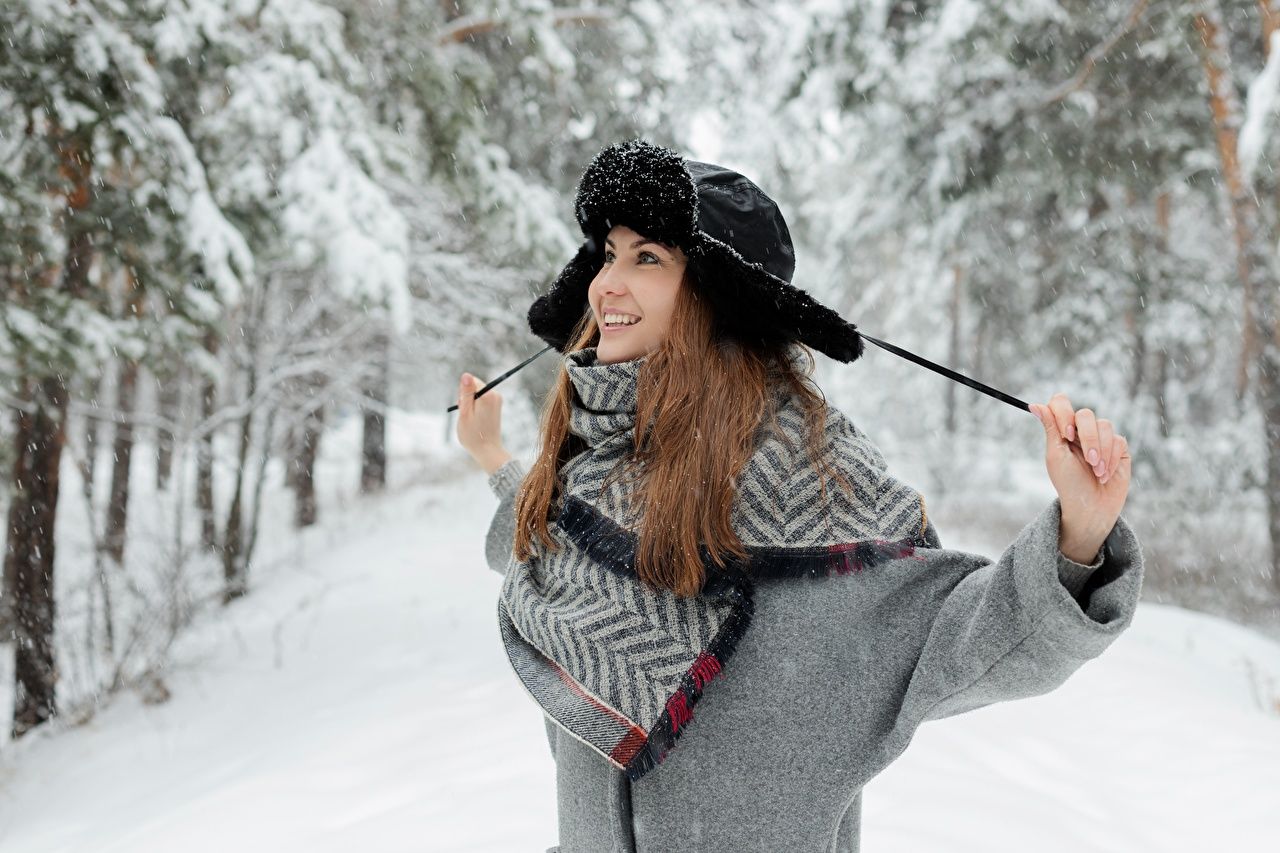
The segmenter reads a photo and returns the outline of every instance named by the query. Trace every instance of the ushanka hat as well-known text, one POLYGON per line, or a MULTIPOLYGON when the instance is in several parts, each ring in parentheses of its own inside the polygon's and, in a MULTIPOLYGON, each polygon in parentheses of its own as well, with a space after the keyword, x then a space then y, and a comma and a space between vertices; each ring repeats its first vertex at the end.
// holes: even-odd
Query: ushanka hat
POLYGON ((796 261, 789 229, 776 203, 750 179, 724 166, 687 159, 665 147, 638 139, 609 145, 595 156, 580 178, 575 200, 576 218, 586 239, 543 296, 528 309, 529 327, 539 337, 563 354, 571 333, 588 308, 587 289, 602 266, 606 235, 615 225, 623 225, 652 240, 681 249, 687 257, 698 291, 710 301, 718 330, 750 345, 798 341, 842 362, 852 362, 863 353, 863 343, 856 327, 791 283, 796 261))

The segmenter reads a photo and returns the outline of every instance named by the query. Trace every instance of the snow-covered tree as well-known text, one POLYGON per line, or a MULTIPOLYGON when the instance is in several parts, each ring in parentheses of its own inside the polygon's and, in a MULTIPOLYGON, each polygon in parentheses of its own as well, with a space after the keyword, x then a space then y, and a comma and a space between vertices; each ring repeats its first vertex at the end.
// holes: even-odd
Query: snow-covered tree
MULTIPOLYGON (((1077 406, 1098 406, 1125 429, 1134 449, 1135 472, 1152 502, 1168 487, 1182 505, 1211 509, 1222 492, 1280 491, 1262 482, 1277 469, 1271 396, 1243 402, 1219 378, 1257 362, 1237 331, 1250 315, 1241 311, 1242 269, 1259 275, 1264 263, 1240 263, 1238 216, 1221 196, 1232 185, 1227 129, 1246 126, 1241 161, 1263 163, 1249 174, 1270 190, 1255 194, 1255 215, 1275 252, 1274 138, 1261 133, 1274 109, 1272 64, 1261 51, 1276 29, 1273 3, 1222 4, 1228 58, 1250 68, 1219 91, 1237 93, 1252 79, 1248 121, 1225 114, 1207 84, 1201 3, 1003 3, 963 0, 924 3, 883 1, 863 4, 808 3, 775 10, 749 54, 772 62, 767 80, 744 74, 762 106, 719 118, 723 155, 776 172, 797 239, 817 262, 802 274, 864 329, 1004 388, 1038 399, 1066 389, 1077 406), (1205 472, 1190 483, 1182 473, 1190 468, 1205 472)), ((1007 410, 949 386, 939 418, 899 418, 892 431, 911 443, 938 434, 1007 434, 1007 410)), ((904 399, 930 399, 948 383, 874 351, 867 357, 893 381, 852 383, 856 368, 835 383, 892 421, 904 399)), ((712 86, 718 100, 730 102, 726 87, 712 86)))
MULTIPOLYGON (((165 110, 165 87, 149 58, 149 30, 157 4, 150 2, 85 2, 70 4, 18 2, 0 9, 0 101, 10 119, 3 160, 6 215, 24 222, 1 238, 7 273, 0 315, 20 453, 14 461, 14 487, 6 533, 6 598, 11 600, 17 683, 13 733, 17 737, 56 714, 57 669, 54 659, 54 566, 59 476, 72 376, 90 374, 131 337, 128 325, 111 316, 104 282, 113 265, 131 254, 139 261, 160 243, 181 244, 175 267, 198 264, 221 273, 214 277, 224 296, 233 295, 247 257, 237 233, 212 206, 200 163, 190 157, 190 141, 165 110), (167 216, 142 216, 156 198, 164 198, 174 210, 167 216)), ((156 287, 169 287, 169 300, 186 305, 187 283, 181 275, 157 277, 156 287)))

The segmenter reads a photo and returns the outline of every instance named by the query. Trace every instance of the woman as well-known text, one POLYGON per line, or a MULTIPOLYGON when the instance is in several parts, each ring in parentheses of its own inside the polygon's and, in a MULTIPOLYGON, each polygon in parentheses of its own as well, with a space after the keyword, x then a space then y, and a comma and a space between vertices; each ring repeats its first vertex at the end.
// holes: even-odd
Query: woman
POLYGON ((581 178, 575 205, 586 243, 528 315, 532 330, 566 355, 543 415, 540 452, 529 474, 501 447, 499 394, 473 398, 479 382, 465 373, 459 387, 458 438, 486 471, 499 502, 485 546, 490 566, 505 576, 498 606, 500 632, 514 672, 543 711, 557 770, 560 851, 857 851, 862 787, 906 748, 917 725, 995 702, 1046 693, 1107 647, 1131 622, 1143 577, 1140 545, 1121 513, 1131 465, 1124 437, 1061 394, 1034 408, 1045 429, 1047 469, 1058 494, 996 560, 942 548, 919 493, 889 473, 882 455, 865 434, 825 401, 809 380, 812 347, 847 363, 863 350, 855 327, 789 283, 795 263, 790 238, 776 204, 740 174, 637 140, 601 150, 581 178))

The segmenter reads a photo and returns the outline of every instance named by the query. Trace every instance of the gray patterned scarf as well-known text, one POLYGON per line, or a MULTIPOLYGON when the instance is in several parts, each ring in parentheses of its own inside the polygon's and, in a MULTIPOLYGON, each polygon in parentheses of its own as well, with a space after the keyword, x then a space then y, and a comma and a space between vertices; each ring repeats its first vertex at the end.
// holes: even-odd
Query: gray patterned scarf
POLYGON ((852 483, 853 495, 829 482, 824 500, 805 446, 806 426, 803 414, 788 394, 778 393, 777 431, 762 429, 757 448, 737 478, 732 523, 750 557, 720 570, 703 554, 707 580, 700 595, 686 599, 642 583, 633 571, 636 549, 625 483, 605 476, 632 454, 636 407, 636 379, 643 359, 611 364, 598 364, 594 347, 567 354, 563 360, 576 393, 569 428, 588 448, 564 463, 565 490, 558 516, 547 527, 559 547, 508 565, 498 605, 500 632, 514 672, 549 717, 635 781, 659 764, 692 719, 692 708, 710 681, 723 670, 751 620, 753 583, 762 578, 821 577, 860 571, 883 560, 907 558, 924 543, 925 511, 920 493, 888 474, 883 457, 866 435, 836 409, 827 407, 826 435, 831 463, 852 483))

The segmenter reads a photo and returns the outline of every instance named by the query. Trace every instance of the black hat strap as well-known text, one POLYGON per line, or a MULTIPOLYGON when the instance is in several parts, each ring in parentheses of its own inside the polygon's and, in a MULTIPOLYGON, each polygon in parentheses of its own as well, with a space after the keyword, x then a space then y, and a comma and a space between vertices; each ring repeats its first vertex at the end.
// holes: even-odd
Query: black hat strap
POLYGON ((1003 401, 1021 410, 1031 412, 1029 405, 1024 401, 942 366, 936 364, 901 348, 877 339, 858 329, 860 336, 895 354, 940 373, 955 381, 966 385, 1003 401))
MULTIPOLYGON (((525 367, 537 358, 554 347, 549 345, 533 355, 507 371, 485 385, 476 392, 473 399, 479 397, 504 380, 525 367)), ((448 407, 447 412, 454 411, 459 407, 455 404, 448 407)))
MULTIPOLYGON (((860 336, 882 348, 941 374, 955 381, 966 385, 991 396, 1019 409, 1030 412, 1030 406, 1024 401, 942 366, 936 364, 899 347, 877 339, 858 329, 860 336)), ((474 395, 477 398, 529 364, 541 355, 555 348, 549 345, 480 388, 474 395)), ((459 407, 455 404, 448 407, 447 412, 453 412, 459 407)))

